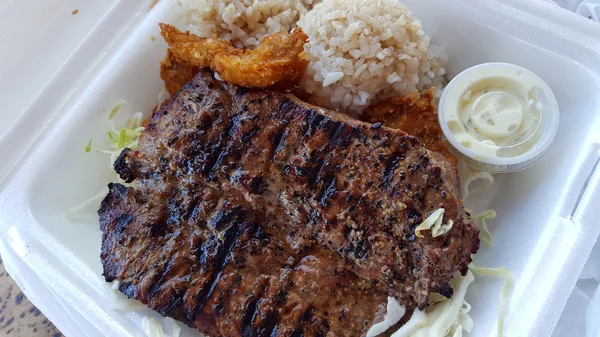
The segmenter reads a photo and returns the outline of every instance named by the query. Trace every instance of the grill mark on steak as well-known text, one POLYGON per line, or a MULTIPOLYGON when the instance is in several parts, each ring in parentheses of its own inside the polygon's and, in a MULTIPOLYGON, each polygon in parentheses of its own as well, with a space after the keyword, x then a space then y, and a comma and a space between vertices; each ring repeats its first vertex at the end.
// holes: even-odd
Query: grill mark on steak
POLYGON ((391 155, 386 157, 383 164, 384 168, 382 173, 381 184, 383 188, 389 191, 392 186, 392 184, 396 170, 398 169, 400 161, 404 158, 404 153, 396 152, 391 155))
POLYGON ((429 292, 450 293, 449 281, 456 270, 466 274, 471 254, 476 252, 479 243, 477 229, 464 213, 457 194, 458 179, 455 169, 441 157, 424 149, 418 140, 401 132, 356 121, 300 102, 291 95, 241 89, 215 80, 210 72, 202 72, 176 96, 153 115, 136 151, 124 150, 114 168, 126 180, 135 181, 136 190, 112 184, 99 212, 103 234, 102 259, 106 281, 118 279, 126 286, 122 289, 163 314, 181 320, 207 334, 229 336, 289 336, 295 333, 306 335, 360 336, 377 320, 387 295, 395 296, 409 309, 426 307, 429 292), (417 239, 413 230, 427 214, 440 207, 446 208, 445 222, 451 218, 456 224, 445 237, 417 239), (301 315, 312 307, 311 322, 302 322, 301 315))
MULTIPOLYGON (((222 270, 229 261, 230 255, 233 248, 241 231, 240 225, 236 223, 233 223, 225 230, 223 243, 218 243, 217 246, 213 264, 212 276, 200 293, 197 298, 198 303, 197 308, 198 311, 202 311, 206 302, 212 295, 222 273, 222 270)), ((208 249, 202 249, 202 255, 208 254, 208 249)), ((200 261, 204 261, 203 256, 200 261)))
POLYGON ((208 159, 206 163, 203 168, 202 173, 206 176, 208 180, 212 180, 214 177, 213 173, 219 166, 230 149, 230 144, 226 143, 226 137, 229 138, 231 131, 236 128, 239 122, 239 118, 234 118, 232 122, 228 122, 223 132, 220 136, 218 143, 211 147, 210 152, 208 152, 208 159))
POLYGON ((272 145, 276 147, 273 153, 272 158, 273 158, 284 148, 288 131, 287 127, 285 127, 284 131, 276 134, 277 135, 273 138, 273 142, 272 145))
POLYGON ((257 309, 259 299, 251 299, 248 304, 246 308, 242 322, 242 326, 241 335, 243 337, 250 337, 255 335, 256 333, 253 328, 252 324, 255 320, 258 313, 257 309))
POLYGON ((337 178, 334 176, 331 177, 329 177, 324 180, 326 182, 323 186, 323 188, 319 193, 319 197, 318 197, 320 206, 327 207, 330 205, 329 204, 326 200, 334 196, 337 192, 337 178))
MULTIPOLYGON (((322 293, 331 293, 339 282, 355 283, 335 307, 348 308, 362 317, 374 317, 379 303, 385 302, 385 293, 373 289, 364 294, 358 293, 366 286, 353 274, 336 275, 333 270, 340 261, 327 250, 317 247, 303 255, 298 256, 287 254, 281 246, 275 245, 255 222, 252 211, 247 211, 243 223, 234 217, 224 230, 218 231, 211 225, 202 228, 195 226, 189 229, 190 233, 204 233, 190 236, 166 234, 161 244, 148 245, 151 256, 164 255, 169 259, 162 265, 159 259, 132 259, 142 266, 141 270, 130 270, 120 263, 112 270, 113 261, 104 259, 106 279, 122 279, 122 286, 127 284, 128 294, 143 301, 161 314, 173 317, 210 335, 237 336, 242 334, 244 311, 244 300, 251 294, 257 301, 258 314, 253 314, 252 327, 245 330, 255 336, 287 336, 295 324, 291 328, 287 322, 297 322, 298 317, 294 308, 303 308, 315 305, 322 293), (318 261, 330 268, 329 272, 319 267, 311 269, 308 264, 316 262, 303 260, 303 256, 319 256, 318 261), (315 277, 298 278, 296 274, 302 272, 320 273, 318 277, 325 281, 318 285, 312 284, 315 277), (199 245, 200 236, 206 237, 198 254, 193 253, 199 245), (167 236, 178 237, 181 241, 174 242, 167 236), (333 279, 328 281, 323 275, 333 279), (311 294, 308 299, 305 294, 311 294)), ((109 196, 115 196, 104 200, 101 211, 103 218, 111 217, 115 220, 105 222, 108 236, 119 239, 127 233, 118 234, 116 230, 116 218, 138 207, 139 199, 131 198, 138 192, 118 184, 112 184, 109 196)), ((109 245, 110 239, 104 241, 103 252, 110 251, 121 255, 119 261, 126 259, 130 251, 125 247, 118 245, 109 245)), ((215 217, 223 208, 232 207, 233 202, 222 201, 204 211, 206 218, 215 217)), ((140 231, 145 225, 136 216, 128 229, 140 231)), ((180 223, 168 226, 167 234, 176 228, 187 229, 186 221, 182 218, 180 223)), ((334 328, 335 335, 344 335, 343 325, 348 322, 342 321, 334 328)), ((155 242, 156 238, 138 234, 139 240, 155 242)), ((362 326, 354 335, 361 335, 367 330, 362 326)), ((168 209, 168 201, 161 206, 168 209)), ((237 207, 235 211, 244 212, 237 207)))

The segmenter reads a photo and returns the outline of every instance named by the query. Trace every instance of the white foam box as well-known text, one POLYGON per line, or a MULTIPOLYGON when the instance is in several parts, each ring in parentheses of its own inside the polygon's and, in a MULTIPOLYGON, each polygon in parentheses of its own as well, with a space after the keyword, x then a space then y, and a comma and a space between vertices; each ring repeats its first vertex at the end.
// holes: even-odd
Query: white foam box
MULTIPOLYGON (((0 119, 0 225, 1 251, 9 271, 30 299, 68 336, 141 336, 141 318, 145 315, 159 316, 148 309, 121 313, 111 308, 112 295, 105 285, 99 256, 101 235, 94 209, 72 221, 65 217, 65 211, 97 193, 112 179, 106 155, 84 152, 85 146, 92 137, 95 147, 106 147, 107 113, 122 97, 136 110, 150 112, 163 85, 159 75, 159 64, 167 47, 160 37, 157 22, 179 23, 183 8, 174 0, 161 0, 149 11, 151 1, 119 0, 92 1, 78 0, 50 0, 30 2, 0 0, 0 119)), ((561 124, 556 142, 548 156, 532 169, 497 177, 497 183, 475 202, 467 200, 475 209, 493 207, 499 215, 490 224, 495 243, 490 248, 483 243, 476 260, 478 266, 493 267, 506 266, 515 277, 505 331, 505 336, 550 336, 600 231, 600 94, 600 32, 593 23, 546 2, 515 0, 405 0, 406 4, 422 22, 435 43, 444 45, 450 58, 448 69, 450 76, 478 63, 497 61, 516 63, 537 73, 551 86, 560 104, 561 124)), ((497 311, 502 280, 480 277, 470 288, 467 299, 471 304, 475 327, 470 336, 495 336, 497 311)), ((199 333, 184 328, 183 335, 194 336, 199 333)))

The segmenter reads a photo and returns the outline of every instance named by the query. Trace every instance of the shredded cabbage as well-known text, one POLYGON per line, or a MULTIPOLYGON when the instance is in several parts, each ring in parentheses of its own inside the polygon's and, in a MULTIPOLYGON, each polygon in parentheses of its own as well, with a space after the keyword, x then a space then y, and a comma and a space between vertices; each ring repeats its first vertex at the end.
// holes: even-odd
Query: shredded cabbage
POLYGON ((161 108, 163 104, 166 100, 170 98, 170 96, 166 89, 166 88, 163 87, 163 88, 159 94, 158 93, 157 102, 157 109, 161 108))
POLYGON ((506 312, 508 307, 509 295, 514 279, 510 273, 507 268, 502 267, 498 268, 478 268, 471 265, 470 270, 474 273, 480 275, 486 275, 498 277, 504 277, 505 279, 502 289, 498 311, 497 328, 497 336, 502 337, 503 333, 506 312))
POLYGON ((430 293, 429 295, 428 302, 429 306, 432 306, 440 302, 447 300, 448 298, 438 293, 430 293))
POLYGON ((110 291, 111 297, 111 308, 118 311, 123 311, 136 310, 141 309, 145 307, 142 303, 136 300, 127 297, 119 291, 119 281, 116 280, 111 283, 106 284, 110 291))
POLYGON ((420 328, 427 324, 427 315, 425 312, 415 309, 409 321, 404 324, 400 329, 393 333, 391 337, 410 337, 420 328))
POLYGON ((455 336, 458 332, 461 337, 463 331, 470 333, 474 325, 472 318, 468 315, 471 309, 471 305, 464 300, 463 306, 459 313, 459 315, 457 319, 451 327, 449 331, 447 332, 446 336, 455 336))
POLYGON ((438 237, 438 236, 446 234, 452 228, 453 224, 453 220, 448 220, 448 223, 445 224, 438 227, 436 226, 433 227, 435 228, 432 228, 433 237, 438 237))
POLYGON ((440 208, 431 213, 422 223, 415 228, 415 235, 420 238, 425 237, 420 232, 427 230, 431 230, 432 236, 434 238, 447 233, 451 229, 453 225, 453 221, 449 220, 447 224, 442 224, 443 220, 443 216, 445 211, 443 208, 440 208))
MULTIPOLYGON (((409 321, 392 334, 392 337, 401 337, 462 336, 462 330, 470 332, 473 326, 473 322, 469 315, 471 307, 464 299, 469 285, 473 282, 474 278, 472 273, 468 271, 466 276, 456 275, 451 282, 455 290, 453 296, 449 299, 440 297, 433 293, 430 296, 430 306, 426 311, 422 311, 415 309, 409 321)), ((390 302, 388 297, 388 307, 390 302)))
POLYGON ((71 218, 83 211, 87 211, 92 205, 97 206, 102 199, 108 194, 108 188, 105 187, 97 194, 91 197, 78 205, 73 207, 65 212, 65 217, 71 218))
MULTIPOLYGON (((463 200, 469 196, 480 192, 488 188, 493 184, 494 179, 490 172, 474 172, 464 162, 460 162, 458 168, 461 184, 461 189, 463 200), (479 184, 470 190, 471 183, 480 180, 479 184)), ((481 275, 490 275, 494 276, 505 277, 505 281, 502 289, 498 314, 498 329, 497 334, 499 337, 503 336, 504 323, 508 302, 508 296, 514 280, 509 271, 505 268, 477 268, 471 265, 470 269, 473 273, 481 275)), ((495 210, 491 209, 475 214, 472 210, 465 209, 476 224, 480 230, 480 236, 488 245, 492 245, 493 239, 491 234, 487 226, 486 220, 495 218, 496 214, 495 210)), ((457 329, 452 336, 462 336, 462 329, 469 332, 473 325, 472 321, 468 315, 457 325, 457 329)))
POLYGON ((149 337, 165 337, 162 327, 153 317, 145 316, 142 319, 142 328, 145 334, 149 337))
POLYGON ((480 192, 485 190, 490 187, 494 183, 494 179, 491 173, 483 171, 479 172, 475 172, 471 170, 465 162, 458 162, 458 168, 461 184, 461 193, 463 200, 466 200, 468 196, 473 195, 480 192), (481 181, 471 190, 469 190, 470 184, 476 181, 481 181))
POLYGON ((169 328, 170 333, 165 333, 161 324, 157 320, 152 317, 148 316, 144 316, 142 319, 142 328, 145 334, 149 337, 179 337, 181 330, 179 326, 176 321, 171 318, 167 317, 165 322, 169 328))
POLYGON ((446 336, 453 333, 461 323, 461 311, 464 311, 465 296, 469 285, 473 282, 474 278, 472 273, 468 271, 466 276, 456 275, 452 281, 452 285, 455 290, 452 298, 438 303, 427 310, 427 321, 426 325, 418 329, 411 337, 446 336))
POLYGON ((388 300, 386 308, 386 313, 382 322, 373 325, 368 331, 366 337, 374 337, 384 332, 399 321, 405 315, 406 308, 399 303, 394 297, 388 297, 388 300))
POLYGON ((486 220, 490 219, 494 219, 496 216, 496 212, 492 209, 483 211, 483 212, 476 214, 470 209, 465 209, 466 212, 470 214, 471 219, 473 220, 480 230, 480 238, 484 240, 490 247, 493 243, 493 238, 487 226, 486 220))
POLYGON ((167 325, 170 327, 171 332, 170 336, 173 337, 179 337, 179 336, 181 332, 181 328, 177 322, 173 319, 169 317, 167 317, 166 320, 167 325))

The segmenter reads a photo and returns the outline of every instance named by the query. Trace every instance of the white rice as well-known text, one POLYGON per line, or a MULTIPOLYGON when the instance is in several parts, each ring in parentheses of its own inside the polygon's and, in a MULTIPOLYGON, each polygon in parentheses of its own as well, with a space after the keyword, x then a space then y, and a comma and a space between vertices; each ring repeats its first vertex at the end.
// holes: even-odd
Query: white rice
POLYGON ((305 47, 310 63, 301 85, 303 89, 317 97, 317 101, 327 107, 358 115, 370 104, 377 100, 396 95, 404 95, 432 87, 442 87, 446 64, 448 59, 442 48, 430 44, 430 38, 423 32, 421 22, 414 18, 406 6, 396 0, 325 0, 301 17, 298 24, 309 37, 309 42, 305 47))
POLYGON ((257 46, 264 36, 283 31, 288 32, 292 30, 301 16, 309 11, 318 0, 262 0, 258 1, 244 0, 185 0, 187 29, 192 33, 208 39, 216 35, 220 38, 230 40, 237 48, 252 48, 257 46))

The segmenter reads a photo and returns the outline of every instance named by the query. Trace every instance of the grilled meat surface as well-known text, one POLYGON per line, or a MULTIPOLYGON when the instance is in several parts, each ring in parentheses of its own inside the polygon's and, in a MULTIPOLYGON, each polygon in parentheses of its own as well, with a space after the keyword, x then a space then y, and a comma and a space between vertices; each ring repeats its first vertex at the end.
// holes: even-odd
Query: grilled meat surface
POLYGON ((114 166, 125 182, 135 182, 135 188, 113 183, 99 211, 103 239, 101 255, 106 281, 119 280, 121 293, 140 300, 163 315, 173 317, 212 336, 361 336, 382 317, 387 296, 395 296, 410 312, 415 308, 425 309, 430 291, 452 296, 449 282, 455 272, 466 273, 472 255, 479 247, 478 231, 461 206, 456 169, 441 156, 425 149, 417 139, 400 131, 362 122, 306 104, 289 94, 245 89, 216 80, 209 71, 202 71, 152 117, 135 150, 125 149, 114 166), (445 208, 444 223, 453 220, 453 228, 444 236, 417 238, 413 229, 437 208, 445 208))

